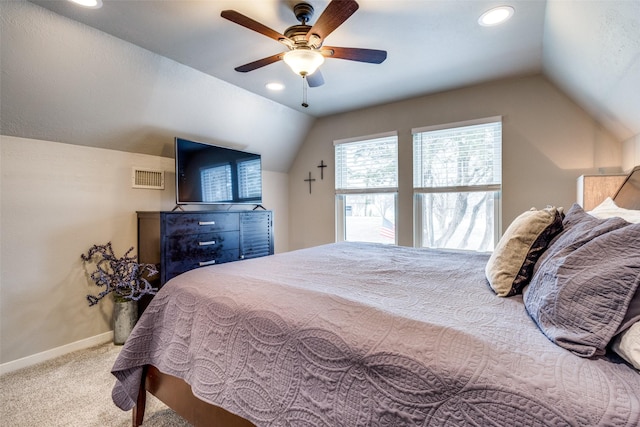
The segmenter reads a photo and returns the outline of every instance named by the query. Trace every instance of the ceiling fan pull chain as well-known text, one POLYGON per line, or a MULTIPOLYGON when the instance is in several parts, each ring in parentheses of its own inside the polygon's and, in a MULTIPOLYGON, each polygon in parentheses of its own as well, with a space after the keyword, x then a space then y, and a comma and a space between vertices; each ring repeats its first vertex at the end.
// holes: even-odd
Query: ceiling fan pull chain
POLYGON ((307 108, 309 106, 307 102, 307 87, 306 76, 304 75, 302 75, 302 84, 303 98, 302 103, 301 105, 305 108, 307 108))

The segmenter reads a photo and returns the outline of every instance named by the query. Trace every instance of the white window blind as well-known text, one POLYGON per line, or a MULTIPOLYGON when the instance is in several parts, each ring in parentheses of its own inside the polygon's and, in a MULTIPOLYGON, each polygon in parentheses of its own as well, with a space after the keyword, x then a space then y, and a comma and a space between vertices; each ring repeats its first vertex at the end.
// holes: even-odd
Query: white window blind
POLYGON ((336 143, 335 150, 336 178, 335 184, 337 193, 346 192, 350 190, 388 190, 396 191, 397 185, 397 135, 386 136, 360 141, 341 143, 336 143))
POLYGON ((501 121, 496 122, 419 132, 414 133, 414 189, 442 189, 456 187, 476 187, 485 189, 489 186, 494 188, 501 185, 501 121))

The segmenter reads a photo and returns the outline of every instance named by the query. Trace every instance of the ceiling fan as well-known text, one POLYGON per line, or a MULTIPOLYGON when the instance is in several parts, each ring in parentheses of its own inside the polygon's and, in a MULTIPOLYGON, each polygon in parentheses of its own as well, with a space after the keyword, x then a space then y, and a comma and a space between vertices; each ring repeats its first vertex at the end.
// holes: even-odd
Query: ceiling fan
POLYGON ((309 87, 316 87, 324 84, 324 79, 318 68, 324 61, 325 57, 377 64, 383 63, 387 56, 387 52, 383 50, 323 46, 326 37, 349 18, 359 7, 357 2, 353 0, 332 0, 312 26, 307 24, 313 15, 314 9, 310 4, 303 2, 295 5, 293 11, 300 24, 291 26, 282 34, 234 10, 225 10, 221 12, 221 16, 226 19, 278 41, 287 47, 288 51, 257 60, 235 68, 239 72, 248 72, 282 60, 289 65, 294 72, 306 79, 309 87))

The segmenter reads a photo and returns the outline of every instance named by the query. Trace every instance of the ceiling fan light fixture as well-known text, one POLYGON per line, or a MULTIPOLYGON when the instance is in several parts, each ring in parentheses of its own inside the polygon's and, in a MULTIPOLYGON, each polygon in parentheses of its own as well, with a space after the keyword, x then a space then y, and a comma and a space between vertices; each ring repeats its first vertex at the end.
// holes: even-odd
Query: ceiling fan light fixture
POLYGON ((324 56, 317 51, 309 49, 295 49, 289 51, 284 54, 283 60, 295 73, 304 77, 313 74, 320 66, 324 61, 324 56))
POLYGON ((506 21, 512 17, 515 11, 513 7, 509 6, 500 6, 489 10, 482 14, 478 20, 478 23, 482 26, 492 26, 500 24, 506 21))
POLYGON ((101 0, 68 0, 73 3, 74 3, 83 7, 90 8, 94 9, 101 8, 103 4, 101 0))

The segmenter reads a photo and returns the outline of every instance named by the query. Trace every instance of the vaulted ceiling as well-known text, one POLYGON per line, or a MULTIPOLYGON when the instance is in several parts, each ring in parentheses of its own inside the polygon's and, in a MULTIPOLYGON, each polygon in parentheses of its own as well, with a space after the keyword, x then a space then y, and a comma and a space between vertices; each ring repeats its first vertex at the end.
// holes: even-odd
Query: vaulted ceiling
MULTIPOLYGON (((297 23, 292 8, 297 1, 264 0, 258 1, 219 0, 213 1, 105 1, 101 9, 83 9, 67 1, 31 0, 39 5, 245 89, 314 116, 320 116, 515 75, 543 72, 623 139, 640 132, 640 2, 633 0, 611 1, 545 0, 509 0, 497 3, 492 0, 459 1, 455 0, 359 0, 359 10, 327 37, 328 45, 380 49, 388 51, 388 59, 380 65, 329 59, 321 67, 326 85, 308 89, 308 108, 301 107, 302 81, 282 61, 248 73, 235 72, 234 67, 287 50, 286 47, 269 38, 221 18, 220 11, 227 9, 236 10, 279 32, 297 23), (508 4, 516 8, 513 18, 502 26, 482 27, 476 22, 482 13, 499 4, 508 4), (269 82, 280 82, 286 86, 285 91, 271 92, 264 85, 269 82)), ((310 24, 319 17, 329 1, 311 0, 315 11, 310 24)))
MULTIPOLYGON (((327 38, 326 45, 387 50, 389 56, 381 65, 329 58, 321 67, 325 85, 307 89, 308 108, 301 106, 304 82, 281 61, 247 73, 234 72, 234 67, 285 51, 286 47, 272 39, 222 18, 221 10, 233 9, 279 32, 297 23, 292 10, 297 0, 272 0, 250 1, 224 0, 204 1, 104 0, 101 9, 84 9, 64 0, 29 0, 34 4, 206 74, 298 112, 309 119, 508 77, 543 73, 622 141, 640 133, 640 0, 504 0, 358 0, 359 9, 327 38), (511 20, 500 26, 486 27, 478 25, 478 17, 488 9, 501 4, 512 5, 516 12, 511 20), (270 82, 281 82, 286 89, 274 93, 264 86, 270 82)), ((327 6, 329 0, 308 0, 315 10, 311 25, 327 6)), ((3 50, 12 41, 2 39, 3 50)), ((47 53, 35 51, 24 54, 43 55, 47 53)))

